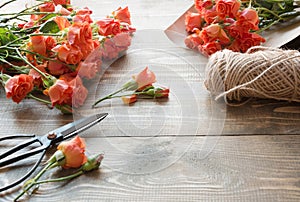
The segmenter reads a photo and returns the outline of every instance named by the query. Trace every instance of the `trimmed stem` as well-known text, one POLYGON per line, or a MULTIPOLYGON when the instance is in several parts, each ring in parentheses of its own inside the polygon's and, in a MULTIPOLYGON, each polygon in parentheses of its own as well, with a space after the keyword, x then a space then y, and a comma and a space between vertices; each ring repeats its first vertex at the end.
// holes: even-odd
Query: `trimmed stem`
POLYGON ((52 162, 48 164, 31 180, 34 182, 30 182, 27 187, 26 185, 24 190, 24 188, 23 187, 23 191, 13 200, 16 201, 31 189, 35 184, 38 179, 52 166, 53 166, 54 163, 58 163, 56 162, 52 162))
POLYGON ((93 104, 92 107, 94 107, 99 103, 105 100, 113 98, 115 94, 116 95, 118 93, 119 93, 129 88, 127 87, 123 87, 125 88, 121 88, 121 89, 114 92, 100 99, 93 104))
POLYGON ((73 174, 63 177, 52 179, 43 180, 35 182, 34 185, 37 185, 45 183, 53 182, 57 182, 71 179, 79 176, 83 174, 84 172, 81 170, 73 174))
POLYGON ((28 94, 27 97, 30 98, 31 98, 37 101, 41 102, 45 104, 49 104, 52 105, 52 103, 50 101, 46 100, 36 97, 31 94, 28 94))

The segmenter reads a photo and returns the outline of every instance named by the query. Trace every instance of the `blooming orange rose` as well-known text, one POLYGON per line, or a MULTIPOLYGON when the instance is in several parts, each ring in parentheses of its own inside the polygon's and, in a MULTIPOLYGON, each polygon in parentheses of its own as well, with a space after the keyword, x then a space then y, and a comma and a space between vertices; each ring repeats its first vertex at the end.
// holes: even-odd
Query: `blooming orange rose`
POLYGON ((73 46, 69 44, 63 44, 57 46, 52 49, 55 52, 57 52, 57 56, 59 59, 67 64, 77 64, 82 60, 83 56, 82 52, 80 50, 77 46, 73 46))
POLYGON ((64 30, 66 28, 70 27, 71 25, 68 19, 62 16, 56 16, 54 19, 54 20, 58 26, 60 30, 64 30))
POLYGON ((214 23, 218 21, 218 14, 219 14, 216 10, 216 9, 214 5, 211 9, 203 11, 203 14, 205 22, 209 24, 214 23))
POLYGON ((54 3, 50 2, 46 2, 41 5, 39 7, 40 12, 54 12, 55 11, 55 7, 54 3))
POLYGON ((12 98, 13 101, 17 103, 21 102, 27 95, 29 93, 33 90, 33 80, 32 76, 24 74, 19 74, 9 78, 5 84, 6 97, 8 98, 12 98))
POLYGON ((112 12, 112 16, 113 15, 116 20, 117 18, 120 22, 124 22, 129 24, 130 25, 131 23, 130 16, 131 18, 130 13, 128 9, 128 7, 123 8, 119 7, 118 9, 112 12))
POLYGON ((187 33, 188 32, 192 32, 195 28, 200 29, 201 29, 202 25, 201 26, 202 21, 201 14, 197 13, 193 13, 189 12, 186 16, 185 21, 185 25, 187 33))
POLYGON ((259 35, 255 33, 244 33, 242 37, 239 41, 240 45, 240 51, 242 52, 246 52, 250 47, 259 45, 264 42, 265 42, 265 39, 259 35))
POLYGON ((32 51, 42 55, 45 56, 46 54, 47 47, 46 46, 45 37, 41 35, 37 36, 31 36, 30 39, 29 47, 32 51))
MULTIPOLYGON (((39 87, 37 88, 42 87, 43 83, 42 77, 40 73, 39 73, 35 70, 34 69, 30 69, 30 70, 28 74, 28 75, 32 76, 33 80, 33 82, 34 86, 39 87)), ((45 68, 45 64, 40 64, 42 65, 37 65, 36 68, 43 72, 46 72, 45 68)))
POLYGON ((77 22, 84 23, 82 22, 92 23, 93 21, 91 17, 90 16, 92 13, 92 11, 86 7, 82 9, 76 11, 76 15, 73 18, 73 22, 77 22))
POLYGON ((241 4, 239 0, 216 0, 216 11, 219 13, 220 17, 236 17, 241 4))
POLYGON ((218 40, 222 44, 226 44, 230 42, 230 40, 226 33, 225 32, 219 24, 212 24, 202 29, 201 33, 200 31, 200 36, 205 43, 206 43, 218 40))
POLYGON ((67 81, 60 79, 58 79, 53 86, 50 87, 47 93, 50 98, 52 104, 54 107, 57 103, 59 105, 66 104, 67 104, 71 106, 72 102, 72 96, 73 90, 72 88, 67 81))
POLYGON ((84 78, 91 79, 95 77, 97 73, 98 72, 100 71, 101 63, 101 58, 99 58, 99 59, 93 62, 86 61, 82 62, 79 63, 77 72, 78 70, 78 75, 82 78, 84 78))
POLYGON ((55 5, 69 5, 70 4, 70 0, 52 0, 55 5))
POLYGON ((203 13, 201 12, 205 9, 208 9, 212 7, 213 5, 213 4, 212 0, 194 0, 195 7, 198 11, 199 13, 203 13))
POLYGON ((84 86, 80 77, 78 76, 77 75, 74 79, 69 82, 69 84, 72 88, 73 89, 72 98, 72 106, 77 107, 81 106, 83 105, 88 93, 88 91, 84 86))
POLYGON ((156 82, 156 78, 155 74, 152 71, 151 72, 147 66, 145 69, 136 75, 133 76, 133 78, 137 84, 138 86, 138 90, 140 90, 147 86, 152 85, 152 83, 156 82))
POLYGON ((117 58, 119 54, 119 50, 117 46, 115 46, 115 44, 112 40, 107 38, 108 39, 105 39, 102 49, 102 56, 104 60, 111 60, 117 58))
POLYGON ((198 46, 200 52, 207 56, 209 56, 216 52, 223 49, 222 48, 222 47, 220 43, 216 41, 211 41, 213 42, 209 42, 202 45, 198 46))
POLYGON ((186 37, 185 41, 184 41, 187 47, 192 48, 190 49, 198 50, 198 46, 204 43, 202 39, 199 35, 198 33, 194 33, 186 37))
POLYGON ((129 33, 122 33, 115 35, 116 36, 111 39, 111 40, 114 44, 116 46, 120 49, 118 50, 121 51, 125 50, 130 46, 131 42, 131 37, 129 33))
POLYGON ((67 37, 69 44, 74 45, 72 44, 76 45, 88 43, 92 40, 92 30, 90 25, 86 22, 82 23, 75 23, 70 27, 68 32, 67 37))
POLYGON ((258 14, 255 10, 249 8, 245 8, 244 10, 239 13, 237 20, 237 25, 241 27, 245 30, 247 31, 252 30, 257 30, 259 29, 258 26, 259 21, 258 14))
POLYGON ((70 69, 61 62, 57 61, 54 61, 50 60, 47 67, 50 73, 50 74, 55 75, 62 75, 62 74, 70 72, 70 69))
POLYGON ((59 144, 57 148, 59 150, 64 154, 65 158, 65 163, 62 167, 67 169, 68 168, 77 168, 83 165, 87 160, 87 158, 84 152, 85 152, 85 143, 83 139, 77 136, 76 137, 69 141, 65 141, 59 144))
POLYGON ((236 22, 233 23, 228 26, 226 26, 225 25, 224 30, 226 30, 229 35, 235 38, 241 38, 243 35, 244 31, 243 27, 237 25, 236 22))
POLYGON ((95 23, 98 25, 98 31, 100 35, 106 36, 111 35, 115 35, 121 32, 120 26, 120 22, 114 19, 110 18, 107 18, 100 20, 95 23))

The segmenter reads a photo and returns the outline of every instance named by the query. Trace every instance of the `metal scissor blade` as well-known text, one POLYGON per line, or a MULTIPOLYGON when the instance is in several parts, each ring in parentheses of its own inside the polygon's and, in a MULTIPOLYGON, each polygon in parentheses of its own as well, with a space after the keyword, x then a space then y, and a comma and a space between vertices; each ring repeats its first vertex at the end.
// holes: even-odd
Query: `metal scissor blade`
POLYGON ((103 120, 108 114, 109 113, 100 113, 102 114, 97 114, 87 117, 83 118, 71 123, 65 125, 49 133, 59 134, 62 134, 63 136, 63 140, 67 139, 76 135, 84 131, 103 120))

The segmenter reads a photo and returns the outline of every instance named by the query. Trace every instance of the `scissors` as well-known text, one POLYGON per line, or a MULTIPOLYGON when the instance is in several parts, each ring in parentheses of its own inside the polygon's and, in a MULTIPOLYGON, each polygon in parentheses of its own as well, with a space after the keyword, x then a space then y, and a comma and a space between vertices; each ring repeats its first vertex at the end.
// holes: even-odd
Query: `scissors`
POLYGON ((108 114, 106 113, 100 113, 102 114, 97 114, 87 117, 78 120, 67 124, 63 126, 49 132, 43 136, 37 136, 33 134, 21 134, 2 137, 1 136, 0 141, 18 138, 30 138, 6 151, 0 155, 0 168, 21 160, 40 153, 41 155, 37 161, 31 169, 23 176, 19 179, 3 187, 0 187, 0 192, 4 191, 17 185, 23 181, 27 178, 36 170, 38 166, 41 162, 45 154, 47 149, 59 142, 63 141, 76 135, 84 131, 98 123, 104 119, 108 114), (29 146, 34 143, 39 143, 39 146, 31 150, 9 158, 9 156, 15 153, 20 150, 29 146))

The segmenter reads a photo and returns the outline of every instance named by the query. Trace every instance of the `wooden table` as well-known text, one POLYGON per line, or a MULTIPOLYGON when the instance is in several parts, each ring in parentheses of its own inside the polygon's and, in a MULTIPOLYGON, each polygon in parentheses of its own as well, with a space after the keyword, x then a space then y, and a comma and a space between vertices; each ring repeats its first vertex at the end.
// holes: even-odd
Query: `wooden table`
MULTIPOLYGON (((36 194, 24 199, 31 201, 300 201, 300 105, 295 103, 279 102, 271 100, 252 101, 240 107, 230 107, 221 102, 214 101, 203 85, 205 64, 198 55, 186 49, 174 46, 162 32, 171 24, 192 4, 192 0, 175 0, 161 1, 147 0, 139 1, 133 0, 121 1, 73 0, 80 6, 87 6, 93 10, 95 19, 104 16, 120 6, 128 5, 132 15, 132 22, 138 30, 133 39, 133 43, 125 56, 120 58, 109 67, 103 70, 103 75, 89 86, 90 94, 85 105, 73 115, 63 115, 57 110, 51 110, 46 106, 31 100, 25 100, 18 105, 6 99, 3 89, 1 90, 0 125, 0 136, 17 133, 35 133, 42 134, 82 116, 95 113, 108 112, 109 116, 100 124, 81 134, 86 140, 88 154, 104 152, 105 158, 100 170, 88 173, 73 180, 61 183, 50 183, 42 185, 36 194), (116 89, 133 74, 137 72, 147 65, 155 72, 159 83, 170 87, 171 91, 170 98, 166 100, 142 100, 130 106, 124 105, 118 99, 101 103, 97 109, 91 109, 91 105, 95 99, 116 89)), ((11 201, 20 192, 20 187, 0 193, 1 201, 11 201)), ((1 169, 0 182, 4 183, 9 175, 20 175, 22 169, 15 171, 1 169)), ((48 175, 54 177, 63 173, 59 168, 48 175)), ((10 9, 24 6, 19 3, 10 9)))

